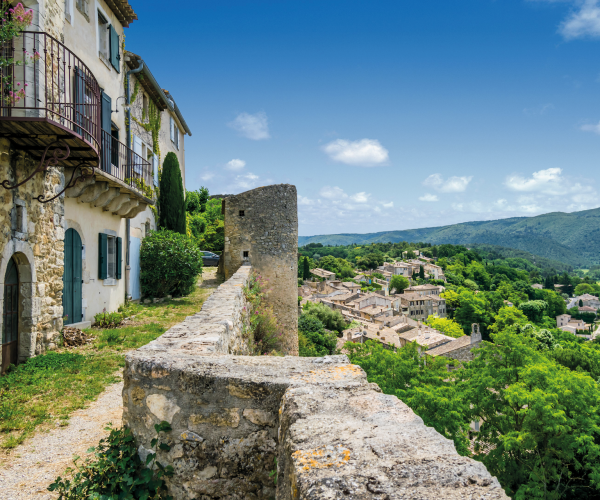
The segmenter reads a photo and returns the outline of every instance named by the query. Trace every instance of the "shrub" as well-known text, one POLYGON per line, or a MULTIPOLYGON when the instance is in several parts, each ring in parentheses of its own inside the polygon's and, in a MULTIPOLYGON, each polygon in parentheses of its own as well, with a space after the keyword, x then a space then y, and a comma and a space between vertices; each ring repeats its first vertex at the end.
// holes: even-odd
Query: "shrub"
POLYGON ((143 297, 163 297, 167 295, 179 296, 188 295, 195 287, 198 275, 202 273, 202 257, 196 244, 186 235, 166 230, 152 232, 142 240, 140 255, 141 272, 140 279, 143 297))
POLYGON ((323 323, 315 316, 308 314, 302 314, 299 319, 298 323, 299 337, 299 346, 300 356, 323 356, 333 354, 337 344, 337 338, 335 333, 325 330, 323 323))
POLYGON ((125 314, 118 312, 108 313, 107 314, 105 310, 101 313, 99 313, 94 316, 94 326, 101 328, 115 328, 121 325, 122 322, 125 317, 125 314))
POLYGON ((181 171, 177 157, 174 152, 169 152, 166 156, 163 165, 159 189, 159 227, 183 234, 186 234, 186 224, 185 203, 181 171))
POLYGON ((324 304, 320 303, 307 302, 304 308, 304 315, 310 315, 316 317, 322 324, 327 329, 336 331, 341 334, 347 327, 347 323, 340 312, 341 311, 331 309, 324 304))
MULTIPOLYGON (((67 468, 67 474, 75 472, 71 480, 58 477, 48 490, 58 493, 61 500, 98 499, 129 499, 134 500, 159 499, 170 500, 164 478, 173 475, 172 466, 163 467, 156 459, 156 453, 150 452, 143 462, 140 458, 132 431, 127 428, 115 429, 105 428, 110 431, 109 437, 101 439, 98 446, 89 450, 95 452, 95 459, 88 459, 82 464, 78 463, 79 458, 75 457, 75 469, 67 468)), ((154 426, 158 436, 151 441, 151 448, 157 447, 167 452, 171 449, 166 443, 159 443, 160 432, 172 430, 170 425, 164 421, 154 426)))
POLYGON ((281 349, 281 341, 283 337, 283 330, 276 317, 271 307, 267 306, 264 301, 264 288, 265 284, 260 275, 253 273, 250 277, 248 284, 244 289, 244 293, 249 305, 249 329, 246 333, 254 355, 278 354, 281 349))

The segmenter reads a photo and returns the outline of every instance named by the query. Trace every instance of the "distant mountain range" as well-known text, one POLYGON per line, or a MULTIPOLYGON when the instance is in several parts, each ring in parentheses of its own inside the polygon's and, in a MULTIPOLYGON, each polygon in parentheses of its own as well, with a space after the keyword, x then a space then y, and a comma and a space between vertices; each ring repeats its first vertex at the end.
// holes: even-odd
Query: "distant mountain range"
POLYGON ((514 248, 559 261, 574 267, 586 268, 600 264, 600 208, 570 213, 555 212, 532 217, 521 217, 488 221, 470 222, 439 227, 361 234, 344 234, 309 236, 299 236, 299 246, 311 243, 321 243, 325 245, 346 245, 355 243, 361 245, 376 242, 400 242, 398 241, 459 244, 486 244, 514 248))

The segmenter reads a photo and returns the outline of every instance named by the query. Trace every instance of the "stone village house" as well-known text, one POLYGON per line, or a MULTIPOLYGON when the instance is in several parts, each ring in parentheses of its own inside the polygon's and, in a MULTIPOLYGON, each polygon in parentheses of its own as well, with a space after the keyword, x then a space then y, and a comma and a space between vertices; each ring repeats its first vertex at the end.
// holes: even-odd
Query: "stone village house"
POLYGON ((17 60, 25 59, 26 64, 5 67, 5 75, 14 89, 23 89, 22 100, 8 99, 6 83, 0 103, 0 199, 0 286, 2 346, 1 369, 52 348, 63 324, 88 324, 98 312, 116 310, 128 295, 139 299, 139 248, 141 239, 156 226, 153 210, 155 198, 152 188, 156 182, 158 166, 168 151, 175 151, 184 172, 184 135, 190 133, 171 95, 160 88, 141 58, 123 50, 124 31, 137 17, 127 0, 24 0, 24 5, 34 11, 33 24, 13 40, 13 57, 17 60), (162 119, 153 136, 159 141, 158 147, 147 135, 149 109, 162 119), (130 108, 129 102, 139 80, 138 93, 130 108))

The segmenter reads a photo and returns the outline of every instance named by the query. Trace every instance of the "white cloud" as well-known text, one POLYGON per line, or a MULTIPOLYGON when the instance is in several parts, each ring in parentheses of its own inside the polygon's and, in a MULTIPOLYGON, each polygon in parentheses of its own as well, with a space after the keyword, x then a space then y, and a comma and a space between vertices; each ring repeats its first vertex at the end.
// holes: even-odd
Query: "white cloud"
POLYGON ((239 159, 233 159, 226 163, 225 168, 228 170, 235 171, 239 171, 243 169, 247 163, 243 160, 239 159))
POLYGON ((200 178, 202 181, 206 181, 210 180, 215 177, 215 174, 211 172, 206 172, 200 176, 200 178))
POLYGON ((252 173, 248 173, 246 174, 236 176, 232 188, 235 189, 242 189, 247 190, 252 189, 258 186, 260 183, 256 182, 259 178, 259 176, 252 173))
POLYGON ((599 0, 580 0, 575 3, 578 4, 577 9, 572 12, 561 24, 559 31, 565 39, 569 40, 577 38, 591 37, 595 38, 600 36, 600 9, 599 0))
POLYGON ((378 140, 370 139, 364 139, 356 141, 351 141, 339 139, 329 143, 322 148, 325 153, 329 155, 332 160, 350 165, 356 166, 371 167, 384 165, 388 162, 389 156, 388 150, 384 148, 378 140))
POLYGON ((238 115, 233 121, 228 124, 228 126, 239 132, 243 136, 252 140, 261 140, 270 138, 267 115, 263 112, 259 112, 255 114, 251 114, 243 112, 238 115))
POLYGON ((313 202, 312 200, 307 197, 303 197, 305 196, 298 195, 298 205, 306 206, 310 206, 313 202))
POLYGON ((533 173, 529 179, 518 174, 514 174, 507 177, 505 184, 508 188, 514 191, 527 192, 541 192, 547 194, 560 194, 565 192, 565 188, 563 180, 561 176, 562 168, 548 168, 550 169, 541 170, 533 173))
POLYGON ((385 208, 393 208, 394 206, 394 202, 392 201, 393 202, 386 203, 382 203, 382 206, 385 208))
MULTIPOLYGON (((430 187, 440 192, 447 193, 451 193, 464 192, 473 177, 471 176, 454 176, 450 177, 446 180, 439 174, 436 173, 429 176, 423 181, 423 185, 430 187)), ((431 202, 436 200, 427 200, 431 202)))
POLYGON ((320 196, 327 199, 336 200, 347 198, 348 196, 344 191, 344 190, 336 186, 332 187, 328 186, 324 186, 319 192, 320 196))
POLYGON ((367 203, 371 195, 364 192, 359 192, 349 197, 350 199, 351 200, 357 203, 367 203))
POLYGON ((439 201, 438 197, 434 194, 427 193, 420 197, 419 198, 420 201, 431 202, 435 202, 439 201))
POLYGON ((580 128, 582 131, 586 131, 593 132, 600 135, 600 122, 597 124, 586 124, 581 126, 580 128))

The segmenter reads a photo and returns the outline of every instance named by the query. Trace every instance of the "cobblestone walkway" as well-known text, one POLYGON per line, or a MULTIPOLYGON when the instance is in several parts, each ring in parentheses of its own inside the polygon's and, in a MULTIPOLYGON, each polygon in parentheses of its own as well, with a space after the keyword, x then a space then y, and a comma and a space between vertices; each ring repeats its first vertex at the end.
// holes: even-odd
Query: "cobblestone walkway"
MULTIPOLYGON (((45 500, 55 499, 59 496, 47 491, 47 487, 70 466, 74 455, 87 456, 86 450, 98 444, 99 440, 106 435, 105 427, 110 421, 116 427, 121 426, 122 414, 122 396, 123 382, 108 387, 89 407, 76 411, 71 415, 68 425, 37 434, 3 458, 0 467, 0 500, 22 500, 26 499, 45 500)), ((216 276, 216 268, 205 268, 201 288, 215 289, 220 283, 216 276)))

